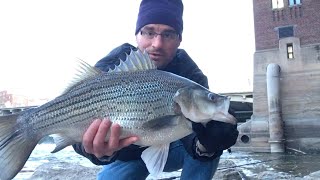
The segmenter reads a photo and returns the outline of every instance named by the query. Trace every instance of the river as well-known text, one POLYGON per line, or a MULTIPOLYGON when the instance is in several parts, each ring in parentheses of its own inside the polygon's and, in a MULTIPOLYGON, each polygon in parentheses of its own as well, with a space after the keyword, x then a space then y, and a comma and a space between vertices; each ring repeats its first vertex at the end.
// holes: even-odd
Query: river
MULTIPOLYGON (((226 150, 221 157, 222 162, 223 160, 233 161, 233 165, 227 167, 219 166, 217 171, 224 171, 230 169, 236 169, 242 172, 245 178, 242 179, 258 179, 259 175, 263 172, 268 172, 274 178, 282 176, 286 174, 290 177, 303 177, 320 170, 320 155, 309 155, 287 154, 256 153, 240 152, 232 152, 230 155, 226 150)), ((75 163, 87 167, 95 167, 90 161, 74 152, 72 147, 70 146, 56 153, 49 153, 54 149, 55 145, 53 144, 40 144, 35 148, 21 172, 13 180, 19 180, 26 179, 30 178, 38 166, 49 162, 54 160, 58 160, 70 163, 75 163)), ((176 177, 176 172, 174 173, 176 177)))

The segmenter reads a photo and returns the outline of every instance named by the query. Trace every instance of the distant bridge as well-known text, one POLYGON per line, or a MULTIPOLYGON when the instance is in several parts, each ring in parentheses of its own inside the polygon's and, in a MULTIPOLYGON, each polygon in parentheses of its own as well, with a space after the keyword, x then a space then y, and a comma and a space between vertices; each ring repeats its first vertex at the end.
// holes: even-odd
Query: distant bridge
POLYGON ((239 122, 245 122, 250 119, 253 113, 253 93, 251 92, 234 92, 230 93, 221 93, 219 94, 231 97, 230 108, 230 109, 234 111, 234 115, 238 121, 239 122))
POLYGON ((23 107, 19 107, 5 108, 0 108, 0 116, 8 115, 16 113, 29 109, 37 107, 38 106, 27 106, 23 107))
POLYGON ((253 103, 253 93, 251 92, 232 92, 230 93, 219 93, 219 94, 231 97, 231 101, 244 102, 253 103))

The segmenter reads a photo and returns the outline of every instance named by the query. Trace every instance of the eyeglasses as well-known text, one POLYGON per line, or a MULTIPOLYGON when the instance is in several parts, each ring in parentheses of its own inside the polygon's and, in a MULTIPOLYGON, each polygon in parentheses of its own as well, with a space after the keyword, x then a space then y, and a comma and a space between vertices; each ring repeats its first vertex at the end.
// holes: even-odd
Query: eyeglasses
POLYGON ((147 31, 141 30, 140 33, 142 36, 148 39, 152 39, 159 35, 165 40, 168 41, 172 40, 176 40, 179 36, 179 34, 177 32, 173 31, 166 31, 161 33, 157 33, 153 31, 147 31))

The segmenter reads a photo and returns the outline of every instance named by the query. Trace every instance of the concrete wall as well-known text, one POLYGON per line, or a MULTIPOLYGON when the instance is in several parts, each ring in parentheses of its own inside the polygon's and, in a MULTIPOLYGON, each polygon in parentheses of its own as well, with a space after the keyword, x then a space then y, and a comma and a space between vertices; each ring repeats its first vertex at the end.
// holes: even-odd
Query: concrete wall
POLYGON ((254 78, 253 101, 253 115, 251 125, 251 134, 256 134, 252 138, 252 146, 259 148, 265 145, 265 150, 268 150, 268 142, 262 137, 268 132, 268 108, 267 95, 266 72, 266 67, 271 63, 275 63, 279 65, 281 69, 281 74, 280 78, 282 118, 284 122, 286 145, 287 149, 309 152, 320 152, 320 144, 318 139, 320 135, 319 131, 320 127, 320 59, 319 50, 320 44, 300 46, 300 39, 295 37, 286 38, 279 40, 279 49, 271 49, 264 51, 256 51, 254 58, 254 78), (293 43, 295 59, 288 59, 286 47, 287 43, 293 43), (260 142, 255 144, 256 140, 260 142))

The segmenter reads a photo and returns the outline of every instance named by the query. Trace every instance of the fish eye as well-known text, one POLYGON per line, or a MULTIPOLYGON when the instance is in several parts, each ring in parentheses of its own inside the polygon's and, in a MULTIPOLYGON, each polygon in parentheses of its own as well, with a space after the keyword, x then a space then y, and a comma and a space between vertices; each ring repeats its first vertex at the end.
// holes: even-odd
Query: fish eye
POLYGON ((209 93, 208 96, 209 99, 213 101, 217 98, 216 97, 215 94, 211 93, 209 93))

